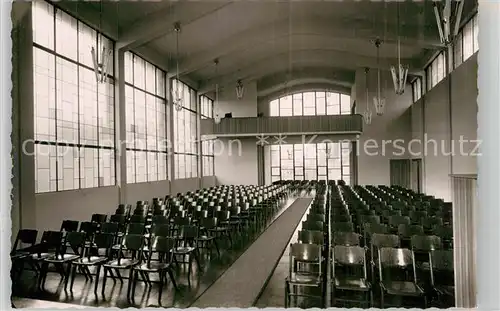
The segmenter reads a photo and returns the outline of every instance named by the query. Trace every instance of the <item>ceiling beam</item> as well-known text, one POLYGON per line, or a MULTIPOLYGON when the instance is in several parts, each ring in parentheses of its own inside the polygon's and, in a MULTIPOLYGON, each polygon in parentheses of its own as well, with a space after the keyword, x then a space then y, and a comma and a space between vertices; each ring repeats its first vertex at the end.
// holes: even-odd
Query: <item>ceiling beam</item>
MULTIPOLYGON (((238 70, 221 76, 215 79, 210 79, 200 83, 200 92, 205 93, 213 89, 216 84, 223 86, 235 82, 241 78, 244 82, 256 80, 268 75, 278 72, 286 71, 291 68, 293 78, 294 71, 303 67, 332 68, 344 68, 344 70, 355 70, 362 67, 377 68, 388 70, 392 65, 397 64, 397 59, 381 58, 378 63, 376 57, 357 55, 351 52, 333 50, 317 49, 300 49, 291 51, 292 58, 290 63, 289 57, 290 51, 276 53, 261 59, 255 61, 238 70)), ((419 69, 414 67, 413 60, 403 59, 401 63, 408 64, 410 73, 419 69)))
POLYGON ((221 9, 231 4, 231 2, 205 1, 207 2, 176 1, 172 1, 169 6, 154 13, 148 15, 135 22, 124 30, 121 34, 119 40, 120 47, 127 50, 136 48, 145 44, 153 40, 174 32, 174 23, 178 22, 181 24, 181 28, 221 9))
MULTIPOLYGON (((258 45, 269 44, 271 47, 275 41, 292 36, 289 41, 293 42, 293 36, 318 36, 323 37, 327 40, 337 39, 352 40, 364 40, 368 42, 376 38, 380 35, 376 30, 368 27, 362 31, 354 27, 349 27, 350 24, 343 21, 320 18, 315 18, 290 27, 288 18, 281 18, 280 20, 267 24, 252 28, 226 39, 221 42, 216 42, 205 50, 197 53, 180 63, 179 68, 179 75, 188 74, 205 67, 209 65, 217 58, 222 60, 226 57, 239 54, 258 45)), ((442 46, 437 35, 428 34, 424 39, 416 38, 407 32, 401 31, 400 40, 402 46, 434 49, 442 46)), ((397 32, 394 27, 388 27, 391 31, 386 32, 384 36, 384 44, 397 44, 397 32)), ((174 71, 169 73, 174 76, 178 73, 174 71)))

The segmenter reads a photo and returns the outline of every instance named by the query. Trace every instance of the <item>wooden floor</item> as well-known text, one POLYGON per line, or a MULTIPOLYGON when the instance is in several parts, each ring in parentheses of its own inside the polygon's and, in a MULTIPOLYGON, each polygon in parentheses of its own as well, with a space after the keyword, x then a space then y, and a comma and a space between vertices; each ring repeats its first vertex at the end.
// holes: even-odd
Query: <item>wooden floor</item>
MULTIPOLYGON (((126 295, 128 283, 126 279, 121 283, 108 280, 106 291, 106 300, 103 301, 101 295, 96 299, 93 292, 93 283, 85 280, 84 275, 77 275, 74 285, 73 293, 65 293, 64 284, 57 273, 49 273, 47 279, 44 292, 37 291, 34 287, 34 272, 26 271, 21 280, 12 290, 13 297, 28 298, 23 300, 13 298, 13 302, 27 308, 52 308, 51 302, 58 303, 91 307, 114 307, 123 308, 134 307, 139 308, 158 307, 158 286, 148 287, 142 282, 138 282, 135 294, 135 303, 131 305, 127 300, 126 295)), ((232 250, 223 251, 220 258, 210 258, 208 254, 202 253, 201 264, 202 268, 198 268, 195 262, 192 263, 193 273, 190 279, 191 286, 188 286, 187 274, 188 268, 186 264, 176 272, 176 280, 179 288, 176 292, 170 282, 163 288, 161 307, 187 308, 216 281, 254 241, 259 236, 254 236, 247 241, 243 239, 236 241, 232 250)), ((270 224, 296 200, 291 198, 282 204, 284 208, 270 222, 270 224)), ((62 308, 67 308, 65 304, 62 308)))

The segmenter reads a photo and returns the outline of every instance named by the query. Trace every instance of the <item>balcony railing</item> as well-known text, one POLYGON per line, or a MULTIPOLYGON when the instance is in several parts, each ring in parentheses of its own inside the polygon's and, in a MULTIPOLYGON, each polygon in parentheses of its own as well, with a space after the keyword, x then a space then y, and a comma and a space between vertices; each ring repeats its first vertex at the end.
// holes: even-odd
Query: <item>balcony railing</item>
POLYGON ((313 134, 361 134, 363 130, 363 119, 361 115, 340 115, 328 116, 301 116, 279 117, 258 117, 226 118, 222 119, 220 123, 216 124, 212 119, 207 119, 201 120, 201 128, 200 126, 201 135, 230 136, 234 137, 241 136, 249 136, 261 134, 284 134, 288 135, 313 134))

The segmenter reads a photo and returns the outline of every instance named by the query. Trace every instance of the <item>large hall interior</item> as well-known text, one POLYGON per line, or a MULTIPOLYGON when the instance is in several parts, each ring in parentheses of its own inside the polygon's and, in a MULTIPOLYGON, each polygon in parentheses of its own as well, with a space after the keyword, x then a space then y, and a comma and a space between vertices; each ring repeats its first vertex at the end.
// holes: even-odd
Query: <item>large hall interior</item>
POLYGON ((386 308, 392 307, 443 308, 476 306, 476 250, 478 122, 478 1, 53 1, 37 0, 12 2, 12 143, 13 175, 11 257, 12 306, 17 308, 94 307, 144 308, 233 307, 322 308, 337 307, 386 308))

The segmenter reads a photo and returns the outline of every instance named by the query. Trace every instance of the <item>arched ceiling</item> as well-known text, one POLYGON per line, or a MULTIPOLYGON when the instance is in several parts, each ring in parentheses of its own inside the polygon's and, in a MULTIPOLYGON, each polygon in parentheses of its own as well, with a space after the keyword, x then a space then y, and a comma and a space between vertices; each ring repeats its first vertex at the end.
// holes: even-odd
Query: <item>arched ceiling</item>
MULTIPOLYGON (((124 1, 112 2, 87 2, 79 5, 78 13, 90 15, 98 11, 105 17, 103 21, 109 28, 114 28, 119 48, 133 49, 169 71, 170 76, 179 75, 197 84, 202 92, 211 92, 216 84, 229 85, 241 79, 245 82, 256 81, 259 94, 266 96, 280 90, 284 85, 315 84, 349 87, 353 84, 356 69, 364 67, 388 69, 397 62, 397 42, 400 37, 402 62, 410 67, 410 73, 422 71, 423 57, 441 46, 431 1, 303 1, 185 1, 135 2, 124 1), (178 58, 176 51, 176 34, 173 26, 177 21, 181 26, 178 58), (380 61, 377 61, 375 45, 372 41, 380 37, 383 41, 380 50, 380 61), (220 60, 216 70, 214 65, 214 59, 220 60), (398 9, 400 13, 399 24, 397 15, 398 9)), ((473 10, 476 1, 465 1, 463 17, 473 10)))

